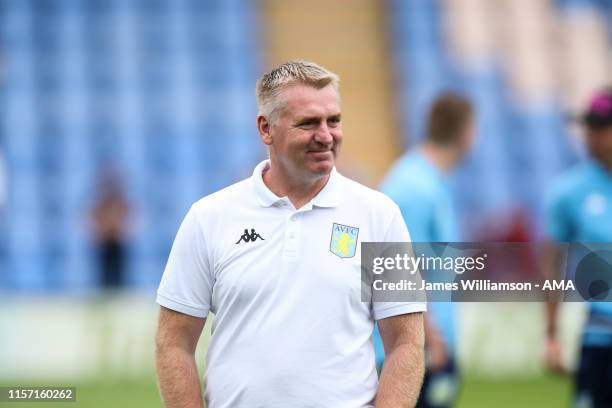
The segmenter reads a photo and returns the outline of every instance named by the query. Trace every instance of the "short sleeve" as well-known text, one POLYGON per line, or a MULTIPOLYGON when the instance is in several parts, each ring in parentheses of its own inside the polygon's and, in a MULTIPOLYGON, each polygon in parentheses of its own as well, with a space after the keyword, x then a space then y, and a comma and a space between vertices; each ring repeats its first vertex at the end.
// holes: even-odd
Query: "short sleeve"
POLYGON ((195 206, 193 206, 184 219, 175 238, 163 276, 157 294, 157 303, 167 308, 186 314, 197 317, 205 318, 210 311, 213 285, 213 273, 211 269, 203 230, 197 214, 195 206))
POLYGON ((384 237, 384 242, 411 242, 411 237, 403 217, 398 207, 395 204, 391 219, 386 229, 384 237))
POLYGON ((562 242, 570 241, 572 233, 571 220, 567 203, 560 191, 556 190, 551 192, 547 198, 546 203, 545 225, 546 233, 550 239, 562 242))
MULTIPOLYGON (((422 312, 426 312, 426 302, 372 302, 373 314, 374 320, 380 320, 385 318, 408 313, 422 312)), ((402 216, 398 207, 394 206, 393 216, 384 236, 384 242, 411 242, 410 235, 402 216)))

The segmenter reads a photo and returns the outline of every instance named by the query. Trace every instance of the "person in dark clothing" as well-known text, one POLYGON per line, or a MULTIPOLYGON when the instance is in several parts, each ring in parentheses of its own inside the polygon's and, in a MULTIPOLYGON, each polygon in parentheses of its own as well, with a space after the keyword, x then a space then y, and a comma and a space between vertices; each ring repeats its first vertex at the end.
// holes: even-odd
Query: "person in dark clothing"
POLYGON ((103 178, 100 195, 92 211, 92 216, 99 268, 100 284, 103 289, 116 289, 124 285, 125 281, 126 238, 125 230, 126 220, 130 212, 117 177, 113 175, 107 175, 103 178))

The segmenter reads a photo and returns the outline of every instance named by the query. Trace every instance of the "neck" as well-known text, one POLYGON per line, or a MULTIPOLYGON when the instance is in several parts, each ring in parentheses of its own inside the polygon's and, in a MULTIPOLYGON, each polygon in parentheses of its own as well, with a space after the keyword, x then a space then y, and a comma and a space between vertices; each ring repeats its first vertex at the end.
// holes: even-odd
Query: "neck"
POLYGON ((458 151, 454 148, 435 145, 430 142, 426 142, 422 147, 423 155, 439 170, 444 173, 449 173, 456 165, 459 159, 458 151))
POLYGON ((328 175, 307 181, 292 177, 279 171, 275 171, 275 166, 271 164, 269 169, 263 173, 263 180, 266 186, 275 194, 280 197, 287 197, 296 209, 300 208, 304 205, 312 200, 323 188, 326 184, 330 176, 328 175))

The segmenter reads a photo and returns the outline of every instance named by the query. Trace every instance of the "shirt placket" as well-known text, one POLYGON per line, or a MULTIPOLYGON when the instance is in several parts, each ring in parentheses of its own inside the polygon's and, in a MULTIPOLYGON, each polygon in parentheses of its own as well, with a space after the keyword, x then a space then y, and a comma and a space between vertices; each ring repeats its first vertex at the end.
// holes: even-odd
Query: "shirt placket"
POLYGON ((284 242, 283 255, 288 258, 296 258, 299 256, 301 239, 302 238, 301 231, 302 219, 305 212, 310 210, 313 207, 309 204, 299 210, 295 210, 290 203, 283 203, 282 207, 286 209, 285 222, 284 242))

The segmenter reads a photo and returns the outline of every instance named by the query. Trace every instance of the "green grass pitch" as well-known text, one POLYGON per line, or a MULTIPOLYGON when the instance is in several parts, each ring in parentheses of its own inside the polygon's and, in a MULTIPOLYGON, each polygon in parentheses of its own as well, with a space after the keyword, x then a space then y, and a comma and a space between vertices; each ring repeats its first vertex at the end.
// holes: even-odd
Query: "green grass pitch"
MULTIPOLYGON (((513 408, 517 407, 528 408, 556 408, 570 406, 571 392, 571 380, 567 378, 548 376, 533 378, 489 379, 470 377, 463 379, 460 397, 457 408, 513 408)), ((29 408, 40 407, 95 408, 121 407, 137 408, 141 407, 154 408, 162 408, 154 377, 140 380, 122 380, 108 381, 101 379, 97 381, 84 382, 80 384, 63 384, 77 387, 77 403, 21 403, 17 404, 5 403, 0 403, 0 408, 9 407, 29 408)))

